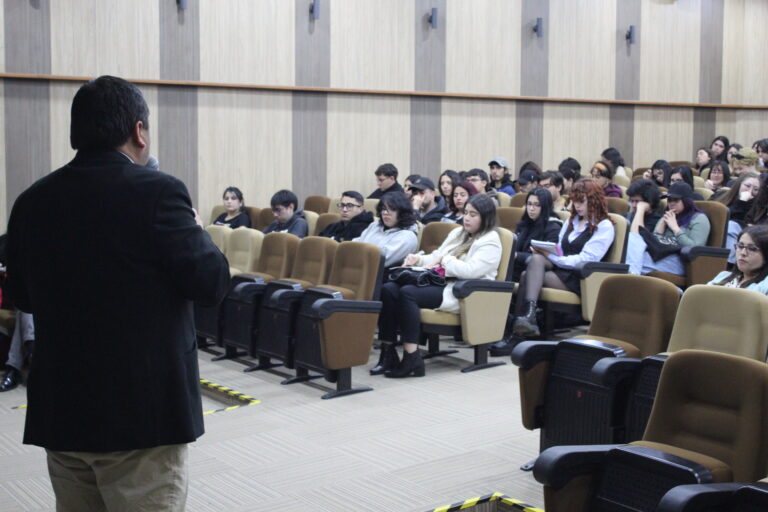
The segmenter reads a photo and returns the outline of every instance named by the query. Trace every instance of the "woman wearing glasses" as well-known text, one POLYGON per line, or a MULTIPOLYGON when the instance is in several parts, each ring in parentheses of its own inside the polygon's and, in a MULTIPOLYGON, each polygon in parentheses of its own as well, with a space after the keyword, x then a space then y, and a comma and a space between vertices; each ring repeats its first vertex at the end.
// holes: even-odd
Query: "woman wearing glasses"
POLYGON ((364 198, 358 191, 345 191, 342 195, 340 202, 336 204, 340 215, 340 220, 327 226, 318 236, 332 238, 338 242, 346 241, 350 241, 360 236, 365 229, 373 222, 373 214, 364 209, 364 198))
POLYGON ((707 284, 748 289, 768 295, 768 261, 766 257, 768 253, 768 226, 762 225, 748 227, 742 231, 735 246, 736 252, 736 267, 731 271, 724 271, 720 273, 707 284))
POLYGON ((400 264, 407 255, 417 250, 418 243, 416 221, 417 223, 417 215, 405 193, 397 191, 387 193, 382 196, 377 206, 377 214, 380 220, 372 223, 353 241, 370 243, 379 247, 385 259, 384 267, 388 268, 400 264))

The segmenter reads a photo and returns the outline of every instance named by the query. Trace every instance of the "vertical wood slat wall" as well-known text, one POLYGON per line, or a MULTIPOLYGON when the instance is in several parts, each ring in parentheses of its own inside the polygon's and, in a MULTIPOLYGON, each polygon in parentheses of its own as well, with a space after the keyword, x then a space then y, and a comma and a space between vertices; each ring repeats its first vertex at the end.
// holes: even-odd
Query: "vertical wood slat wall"
MULTIPOLYGON (((174 79, 280 86, 303 86, 502 95, 533 95, 556 98, 768 105, 768 69, 761 64, 768 36, 759 23, 768 16, 768 4, 762 0, 581 0, 322 0, 319 20, 309 20, 309 0, 189 0, 189 10, 177 11, 174 0, 108 2, 37 0, 5 3, 0 14, 4 52, 0 52, 0 71, 75 76, 113 74, 136 79, 174 79), (638 26, 638 43, 629 47, 623 38, 629 24, 638 26), (544 18, 544 38, 537 38, 531 29, 537 15, 544 18), (434 30, 426 22, 431 7, 439 8, 438 26, 434 30)), ((395 163, 404 175, 421 171, 434 177, 444 168, 485 167, 492 156, 506 156, 514 167, 531 158, 551 169, 565 156, 574 156, 586 167, 609 145, 618 145, 631 166, 649 165, 655 158, 690 159, 695 149, 720 132, 745 145, 768 135, 768 114, 765 110, 527 102, 492 99, 434 98, 144 85, 142 89, 150 105, 153 153, 160 156, 162 169, 184 179, 196 204, 204 213, 220 201, 220 193, 227 184, 242 187, 248 204, 265 205, 277 188, 294 188, 302 198, 313 192, 336 196, 344 189, 358 189, 366 195, 374 188, 373 169, 384 161, 395 163)), ((4 107, 0 113, 0 188, 0 224, 5 225, 14 198, 35 179, 68 161, 73 153, 68 144, 69 107, 78 83, 0 79, 4 107)))

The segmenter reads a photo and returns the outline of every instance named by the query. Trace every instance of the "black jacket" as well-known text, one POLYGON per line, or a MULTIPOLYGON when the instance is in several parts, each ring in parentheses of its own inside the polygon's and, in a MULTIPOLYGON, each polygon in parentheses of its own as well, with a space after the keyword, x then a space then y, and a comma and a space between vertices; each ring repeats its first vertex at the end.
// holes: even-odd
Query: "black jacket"
POLYGON ((521 273, 526 267, 528 261, 532 254, 530 248, 530 244, 531 240, 535 240, 551 242, 557 242, 559 237, 559 233, 562 228, 562 221, 555 217, 551 217, 544 226, 521 222, 517 226, 516 230, 514 269, 510 280, 514 281, 518 281, 521 273))
POLYGON ((392 186, 383 191, 378 188, 367 197, 370 199, 379 199, 385 194, 391 192, 404 192, 403 187, 399 183, 395 182, 392 186))
POLYGON ((374 219, 373 214, 367 210, 353 217, 347 222, 339 221, 329 225, 317 236, 332 238, 338 242, 345 241, 350 241, 355 238, 359 237, 362 233, 374 219))
POLYGON ((420 221, 425 225, 431 222, 439 222, 446 214, 448 210, 444 199, 440 196, 436 196, 435 199, 437 206, 422 216, 420 217, 420 221))
POLYGON ((192 301, 213 305, 222 300, 229 286, 229 265, 206 232, 195 223, 191 202, 184 184, 172 176, 131 163, 117 151, 79 152, 71 163, 39 180, 17 198, 11 214, 8 235, 8 288, 19 309, 34 314, 36 335, 35 353, 28 381, 28 402, 24 442, 59 451, 120 451, 191 442, 204 433, 192 301))

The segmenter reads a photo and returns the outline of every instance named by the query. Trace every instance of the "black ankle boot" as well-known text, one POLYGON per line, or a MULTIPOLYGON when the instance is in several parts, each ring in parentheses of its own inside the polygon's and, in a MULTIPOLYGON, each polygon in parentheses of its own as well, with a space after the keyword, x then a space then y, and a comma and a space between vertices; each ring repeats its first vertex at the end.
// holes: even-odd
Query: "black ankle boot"
POLYGON ((540 331, 537 322, 536 312, 537 310, 537 301, 526 301, 526 307, 524 316, 518 316, 515 320, 513 330, 514 334, 524 336, 540 336, 540 331))
POLYGON ((425 365, 418 349, 412 353, 404 352, 403 359, 397 367, 396 369, 385 373, 385 377, 390 378, 404 378, 412 375, 416 377, 423 377, 425 374, 425 365))
POLYGON ((397 352, 393 343, 382 343, 381 346, 380 356, 377 365, 370 370, 370 375, 379 375, 396 368, 400 362, 397 352))

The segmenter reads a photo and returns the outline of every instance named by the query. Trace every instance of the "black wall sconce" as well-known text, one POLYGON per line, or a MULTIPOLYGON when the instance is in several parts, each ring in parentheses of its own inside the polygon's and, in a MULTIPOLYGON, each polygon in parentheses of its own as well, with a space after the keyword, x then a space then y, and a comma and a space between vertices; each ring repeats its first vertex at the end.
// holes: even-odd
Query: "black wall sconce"
POLYGON ((537 17, 533 29, 537 36, 539 38, 543 37, 544 33, 543 17, 537 17))
POLYGON ((320 0, 315 0, 310 3, 309 11, 310 19, 312 21, 320 19, 320 0))
POLYGON ((438 9, 434 6, 431 10, 430 14, 427 16, 427 20, 433 30, 438 28, 438 9))
POLYGON ((176 0, 178 10, 186 10, 188 7, 188 0, 176 0))
POLYGON ((637 30, 635 25, 630 25, 625 37, 627 41, 628 44, 631 45, 636 44, 637 40, 637 30))

